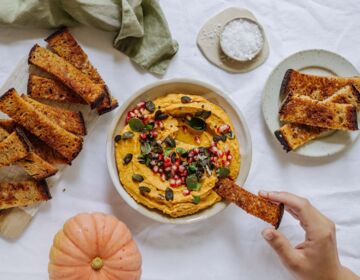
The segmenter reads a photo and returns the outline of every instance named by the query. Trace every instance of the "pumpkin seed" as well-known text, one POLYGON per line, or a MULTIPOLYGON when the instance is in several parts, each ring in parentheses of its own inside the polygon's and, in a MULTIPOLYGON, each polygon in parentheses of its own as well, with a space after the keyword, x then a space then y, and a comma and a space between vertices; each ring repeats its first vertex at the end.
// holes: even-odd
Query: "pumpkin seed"
POLYGON ((192 202, 195 204, 199 204, 200 200, 200 196, 193 196, 192 202))
POLYGON ((181 102, 185 104, 188 103, 189 103, 193 100, 188 96, 182 96, 181 98, 181 102))
POLYGON ((145 186, 139 186, 139 190, 142 195, 145 195, 146 193, 150 193, 151 189, 145 186))
POLYGON ((194 129, 196 130, 203 131, 206 129, 206 123, 203 119, 196 117, 192 117, 188 122, 189 126, 194 129))
POLYGON ((156 110, 155 117, 154 115, 155 120, 164 120, 168 118, 168 115, 159 110, 157 112, 156 110))
POLYGON ((138 162, 141 164, 145 164, 146 163, 146 159, 144 155, 139 155, 137 158, 138 162))
POLYGON ((153 129, 154 127, 154 125, 152 124, 147 124, 145 127, 145 129, 149 131, 153 129))
POLYGON ((164 140, 164 142, 167 146, 172 148, 176 147, 176 143, 174 139, 175 138, 170 137, 172 136, 167 136, 164 140))
POLYGON ((165 193, 165 199, 168 201, 172 201, 174 198, 173 190, 170 188, 166 188, 165 193))
POLYGON ((145 126, 144 124, 140 119, 136 118, 131 118, 129 121, 129 125, 131 129, 132 130, 136 132, 142 132, 144 130, 145 126))
POLYGON ((114 140, 117 144, 121 139, 122 138, 121 135, 117 135, 114 137, 114 140))
POLYGON ((202 110, 202 111, 196 113, 195 116, 203 119, 208 119, 206 118, 210 117, 211 113, 211 111, 202 110))
POLYGON ((155 104, 150 100, 151 101, 147 101, 145 104, 145 108, 151 113, 153 113, 155 110, 155 104))
POLYGON ((225 142, 227 138, 227 136, 225 135, 216 135, 213 137, 213 141, 216 142, 222 141, 225 142))
POLYGON ((217 169, 216 172, 216 173, 219 178, 223 178, 228 176, 230 172, 231 171, 227 168, 225 167, 221 167, 217 169))
POLYGON ((151 144, 150 146, 149 142, 143 142, 143 144, 142 142, 140 146, 141 150, 141 153, 144 155, 146 155, 150 153, 151 151, 151 144))
POLYGON ((133 174, 132 176, 132 180, 136 182, 141 182, 145 179, 144 178, 142 175, 138 174, 133 174))
POLYGON ((133 132, 129 131, 125 132, 122 136, 123 141, 124 140, 133 138, 134 134, 133 132))
POLYGON ((172 148, 168 147, 166 147, 164 152, 164 156, 167 157, 172 153, 172 148))
POLYGON ((130 153, 128 153, 128 155, 127 153, 123 159, 123 163, 126 165, 131 162, 131 161, 133 157, 134 156, 130 153))
POLYGON ((229 131, 229 132, 225 134, 228 138, 232 139, 236 136, 235 135, 233 131, 229 131))

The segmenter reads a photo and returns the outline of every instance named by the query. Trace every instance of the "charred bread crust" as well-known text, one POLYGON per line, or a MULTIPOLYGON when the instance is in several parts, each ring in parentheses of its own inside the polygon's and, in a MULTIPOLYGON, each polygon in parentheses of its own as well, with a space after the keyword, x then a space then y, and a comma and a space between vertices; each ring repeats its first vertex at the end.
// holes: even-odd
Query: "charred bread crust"
POLYGON ((349 113, 348 117, 349 129, 352 130, 358 130, 357 113, 355 106, 352 111, 351 109, 350 115, 349 113))
POLYGON ((274 132, 274 134, 277 139, 280 143, 285 151, 288 152, 292 151, 292 149, 288 142, 280 130, 278 130, 274 132))
POLYGON ((103 89, 102 93, 97 97, 99 98, 97 98, 90 104, 90 108, 93 109, 97 108, 101 103, 104 99, 107 93, 106 90, 105 85, 102 85, 103 89))
POLYGON ((68 32, 68 27, 64 26, 65 27, 62 27, 51 34, 46 38, 45 37, 44 41, 48 42, 52 40, 52 38, 57 36, 63 33, 68 32))
POLYGON ((360 91, 353 85, 351 85, 352 90, 355 97, 356 97, 357 103, 360 103, 360 91))
POLYGON ((50 200, 52 198, 51 194, 49 190, 48 184, 47 184, 46 180, 40 180, 42 181, 38 181, 38 185, 41 190, 42 194, 43 194, 43 198, 46 200, 50 200))
POLYGON ((293 69, 288 69, 285 74, 281 84, 280 91, 280 97, 286 97, 286 96, 288 93, 288 84, 291 78, 291 76, 294 71, 293 69))
POLYGON ((37 44, 35 44, 30 50, 28 57, 28 64, 30 65, 34 65, 31 60, 31 56, 32 57, 34 52, 35 52, 38 47, 41 47, 37 44))
POLYGON ((98 108, 97 106, 97 111, 99 115, 102 115, 111 111, 118 107, 119 105, 116 99, 110 97, 111 101, 110 99, 111 105, 108 107, 103 107, 102 108, 101 103, 98 108))
POLYGON ((280 203, 279 206, 279 212, 278 221, 276 225, 275 223, 275 229, 278 229, 281 223, 283 217, 284 211, 285 208, 283 203, 280 203))
POLYGON ((27 138, 25 134, 20 127, 16 127, 15 130, 21 142, 23 143, 24 147, 26 147, 26 148, 29 153, 32 149, 32 146, 30 142, 27 138))

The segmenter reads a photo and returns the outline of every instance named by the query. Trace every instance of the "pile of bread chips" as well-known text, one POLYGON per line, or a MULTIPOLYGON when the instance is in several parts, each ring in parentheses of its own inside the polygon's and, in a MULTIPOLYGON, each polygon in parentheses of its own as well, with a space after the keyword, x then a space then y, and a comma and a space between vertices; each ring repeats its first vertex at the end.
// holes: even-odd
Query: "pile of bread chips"
POLYGON ((5 168, 9 166, 17 166, 23 169, 27 175, 24 179, 17 181, 0 180, 0 210, 9 208, 29 205, 39 202, 49 200, 51 196, 45 179, 57 173, 60 164, 70 164, 81 151, 83 143, 83 138, 86 134, 86 126, 81 112, 62 108, 56 105, 61 103, 89 105, 91 109, 96 109, 99 115, 109 112, 118 106, 117 100, 111 95, 104 81, 89 60, 86 54, 66 28, 58 31, 47 38, 48 49, 35 44, 29 54, 28 63, 37 68, 42 75, 29 73, 28 90, 27 95, 18 93, 14 88, 10 89, 0 97, 0 111, 6 114, 9 118, 0 120, 0 168, 5 168))
POLYGON ((283 103, 279 112, 280 120, 285 124, 278 130, 274 134, 287 152, 295 149, 331 130, 358 130, 357 113, 360 107, 360 78, 356 77, 318 76, 302 73, 290 68, 286 73, 283 80, 280 92, 280 96, 285 98, 283 103))

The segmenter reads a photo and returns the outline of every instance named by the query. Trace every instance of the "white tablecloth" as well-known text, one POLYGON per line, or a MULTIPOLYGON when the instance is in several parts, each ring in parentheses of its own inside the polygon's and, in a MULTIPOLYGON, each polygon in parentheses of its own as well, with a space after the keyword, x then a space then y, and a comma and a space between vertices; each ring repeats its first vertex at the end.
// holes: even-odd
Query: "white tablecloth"
MULTIPOLYGON (((238 1, 187 0, 187 1, 161 1, 173 34, 180 44, 180 49, 164 78, 189 77, 209 82, 224 90, 240 108, 244 114, 252 134, 253 148, 253 161, 246 187, 256 193, 260 188, 270 190, 286 190, 309 198, 319 209, 336 222, 339 252, 342 263, 360 274, 360 184, 358 179, 360 162, 360 140, 343 153, 333 157, 320 159, 301 158, 293 154, 285 154, 266 128, 261 113, 261 96, 265 81, 273 68, 285 57, 297 51, 312 48, 323 48, 337 52, 347 58, 360 69, 359 47, 360 43, 360 2, 356 0, 338 1, 307 0, 303 1, 248 0, 238 1), (228 7, 240 5, 253 11, 263 25, 268 35, 271 51, 269 58, 263 66, 247 74, 229 74, 210 64, 202 55, 196 45, 197 32, 208 18, 228 7)), ((52 190, 53 199, 42 208, 20 239, 13 241, 0 240, 0 280, 30 280, 47 279, 48 255, 53 236, 66 220, 77 213, 87 211, 101 211, 113 214, 126 223, 132 231, 143 255, 143 280, 222 279, 264 279, 273 280, 292 279, 259 233, 267 225, 233 206, 213 218, 197 224, 180 226, 159 224, 142 216, 128 207, 118 195, 108 176, 105 154, 106 133, 114 113, 101 117, 95 130, 87 140, 83 151, 64 175, 61 186, 52 190)), ((111 46, 112 34, 85 28, 70 29, 89 55, 91 60, 98 68, 113 93, 121 103, 141 87, 159 79, 136 68, 127 58, 111 46)), ((35 42, 41 42, 50 32, 45 30, 0 28, 0 83, 4 82, 19 60, 26 55, 35 42)), ((285 215, 281 229, 294 244, 303 239, 303 231, 289 215, 285 215)))

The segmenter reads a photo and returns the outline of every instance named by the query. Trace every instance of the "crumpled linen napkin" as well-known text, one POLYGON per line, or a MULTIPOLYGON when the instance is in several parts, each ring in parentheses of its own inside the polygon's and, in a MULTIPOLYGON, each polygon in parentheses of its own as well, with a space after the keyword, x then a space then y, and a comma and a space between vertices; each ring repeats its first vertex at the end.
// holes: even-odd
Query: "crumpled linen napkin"
POLYGON ((112 32, 117 32, 113 43, 114 47, 127 55, 137 64, 141 67, 155 74, 162 75, 164 74, 169 64, 171 59, 176 53, 178 49, 178 43, 172 39, 170 31, 165 17, 157 0, 29 0, 25 1, 21 0, 2 0, 0 3, 0 24, 5 25, 11 25, 21 27, 30 27, 53 28, 64 26, 75 26, 81 24, 112 32))

